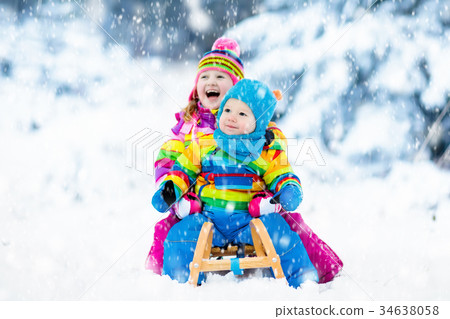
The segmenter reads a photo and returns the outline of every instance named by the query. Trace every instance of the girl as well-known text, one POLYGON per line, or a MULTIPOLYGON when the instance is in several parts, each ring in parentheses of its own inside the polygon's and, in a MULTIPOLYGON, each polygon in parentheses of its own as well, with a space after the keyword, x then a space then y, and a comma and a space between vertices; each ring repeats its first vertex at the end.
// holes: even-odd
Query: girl
MULTIPOLYGON (((212 51, 205 53, 199 64, 194 87, 189 96, 189 102, 186 108, 181 112, 176 114, 177 124, 172 130, 174 137, 162 146, 155 165, 155 171, 156 185, 160 184, 172 167, 178 157, 192 141, 214 132, 217 128, 215 116, 224 96, 231 87, 244 77, 244 67, 240 57, 240 47, 233 39, 220 38, 213 44, 212 51)), ((280 212, 292 229, 299 234, 318 273, 320 282, 326 282, 332 280, 342 267, 342 262, 329 246, 321 240, 317 236, 304 222, 300 214, 281 212, 280 206, 270 203, 270 192, 265 192, 257 195, 250 205, 249 210, 253 217, 257 217, 273 209, 280 212)), ((190 214, 201 211, 202 203, 194 193, 188 192, 182 199, 171 206, 169 216, 159 222, 155 225, 154 240, 146 261, 146 268, 161 275, 163 265, 164 241, 170 228, 184 217, 190 214)), ((266 135, 269 144, 272 142, 280 144, 281 149, 286 149, 285 137, 272 121, 270 122, 266 135)))
MULTIPOLYGON (((175 115, 178 122, 172 129, 174 137, 162 146, 155 163, 155 171, 156 185, 160 184, 172 167, 178 157, 193 140, 214 132, 217 126, 215 116, 226 92, 241 79, 244 78, 244 67, 240 57, 240 48, 236 41, 226 38, 218 38, 212 46, 212 51, 205 53, 199 63, 194 87, 190 93, 187 108, 175 115)), ((201 203, 194 193, 187 193, 182 199, 170 208, 171 215, 155 224, 154 240, 146 261, 146 268, 160 275, 163 264, 163 243, 170 228, 187 214, 201 211, 201 203)))

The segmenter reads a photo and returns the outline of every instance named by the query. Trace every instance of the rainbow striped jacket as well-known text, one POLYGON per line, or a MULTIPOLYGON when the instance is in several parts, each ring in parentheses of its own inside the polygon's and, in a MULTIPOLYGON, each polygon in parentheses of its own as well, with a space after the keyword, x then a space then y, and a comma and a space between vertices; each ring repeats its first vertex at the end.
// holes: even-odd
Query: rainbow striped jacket
MULTIPOLYGON (((196 113, 192 122, 186 123, 183 119, 183 113, 181 112, 175 114, 178 123, 172 128, 173 137, 164 143, 160 149, 154 165, 156 185, 159 185, 164 179, 175 163, 176 160, 191 143, 193 139, 196 141, 203 138, 203 136, 208 135, 214 132, 216 128, 215 117, 208 109, 199 106, 197 115, 196 113)), ((268 126, 268 130, 272 131, 279 144, 286 150, 286 139, 282 132, 279 130, 274 122, 270 122, 268 126)))
POLYGON ((155 179, 157 185, 161 183, 174 164, 176 159, 181 155, 187 146, 189 146, 192 140, 196 140, 205 135, 213 133, 216 128, 216 120, 215 115, 208 109, 204 108, 199 104, 197 113, 193 113, 191 122, 185 122, 183 118, 184 112, 175 113, 177 124, 172 129, 173 137, 164 143, 160 149, 158 156, 155 162, 155 179))
POLYGON ((248 213, 248 204, 256 193, 267 190, 273 193, 280 191, 286 184, 293 184, 301 188, 301 183, 299 179, 294 173, 288 161, 285 151, 285 140, 278 138, 273 139, 270 145, 264 147, 260 157, 256 160, 246 164, 230 156, 218 147, 212 134, 204 136, 196 142, 191 143, 176 160, 172 169, 167 175, 163 183, 173 181, 177 194, 185 193, 194 188, 196 193, 204 204, 203 210, 218 213, 248 213))

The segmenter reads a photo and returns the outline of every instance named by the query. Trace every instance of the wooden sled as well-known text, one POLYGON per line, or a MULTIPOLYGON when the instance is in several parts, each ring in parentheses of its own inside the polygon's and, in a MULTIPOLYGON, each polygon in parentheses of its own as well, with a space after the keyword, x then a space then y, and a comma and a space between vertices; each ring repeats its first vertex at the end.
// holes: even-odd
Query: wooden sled
POLYGON ((205 272, 231 270, 236 275, 242 274, 242 269, 268 268, 272 269, 275 278, 280 279, 284 279, 285 277, 280 263, 280 259, 276 251, 264 225, 259 219, 254 219, 250 221, 251 233, 253 241, 253 246, 246 245, 245 249, 241 249, 237 246, 229 246, 225 249, 218 247, 212 247, 213 231, 213 224, 209 222, 205 222, 202 227, 197 243, 193 259, 189 266, 190 270, 189 283, 197 287, 199 272, 205 272), (245 257, 226 258, 220 259, 210 259, 212 258, 241 255, 241 252, 245 257))

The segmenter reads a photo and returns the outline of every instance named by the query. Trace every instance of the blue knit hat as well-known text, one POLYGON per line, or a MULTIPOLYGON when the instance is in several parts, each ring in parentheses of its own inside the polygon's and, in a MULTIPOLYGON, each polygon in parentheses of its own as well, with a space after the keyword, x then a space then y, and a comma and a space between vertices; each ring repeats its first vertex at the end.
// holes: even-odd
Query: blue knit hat
POLYGON ((260 156, 265 142, 265 135, 266 129, 274 113, 276 107, 277 99, 275 95, 266 84, 259 81, 247 79, 242 79, 227 92, 220 106, 217 118, 217 124, 222 114, 225 105, 229 98, 234 98, 247 104, 253 113, 256 120, 256 126, 254 131, 250 134, 236 135, 229 135, 225 134, 218 128, 214 133, 214 137, 219 147, 231 155, 241 160, 248 158, 255 160, 260 156))
POLYGON ((217 118, 219 120, 225 105, 229 98, 234 98, 247 104, 251 109, 256 120, 256 127, 254 132, 264 133, 272 117, 276 107, 277 100, 274 93, 270 90, 268 86, 262 82, 256 80, 246 79, 242 79, 228 91, 221 103, 217 118))

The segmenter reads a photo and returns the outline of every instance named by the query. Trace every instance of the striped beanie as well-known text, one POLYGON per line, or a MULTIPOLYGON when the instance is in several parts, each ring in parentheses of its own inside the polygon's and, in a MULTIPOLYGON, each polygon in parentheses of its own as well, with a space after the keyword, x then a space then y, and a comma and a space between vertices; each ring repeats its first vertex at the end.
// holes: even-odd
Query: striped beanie
POLYGON ((244 77, 244 67, 242 62, 239 57, 240 53, 240 48, 237 42, 232 39, 223 37, 216 40, 213 45, 211 51, 205 53, 199 63, 198 70, 195 81, 195 85, 189 96, 189 100, 193 100, 197 95, 196 86, 201 73, 210 70, 215 70, 227 73, 231 78, 233 82, 233 86, 235 84, 244 77))

